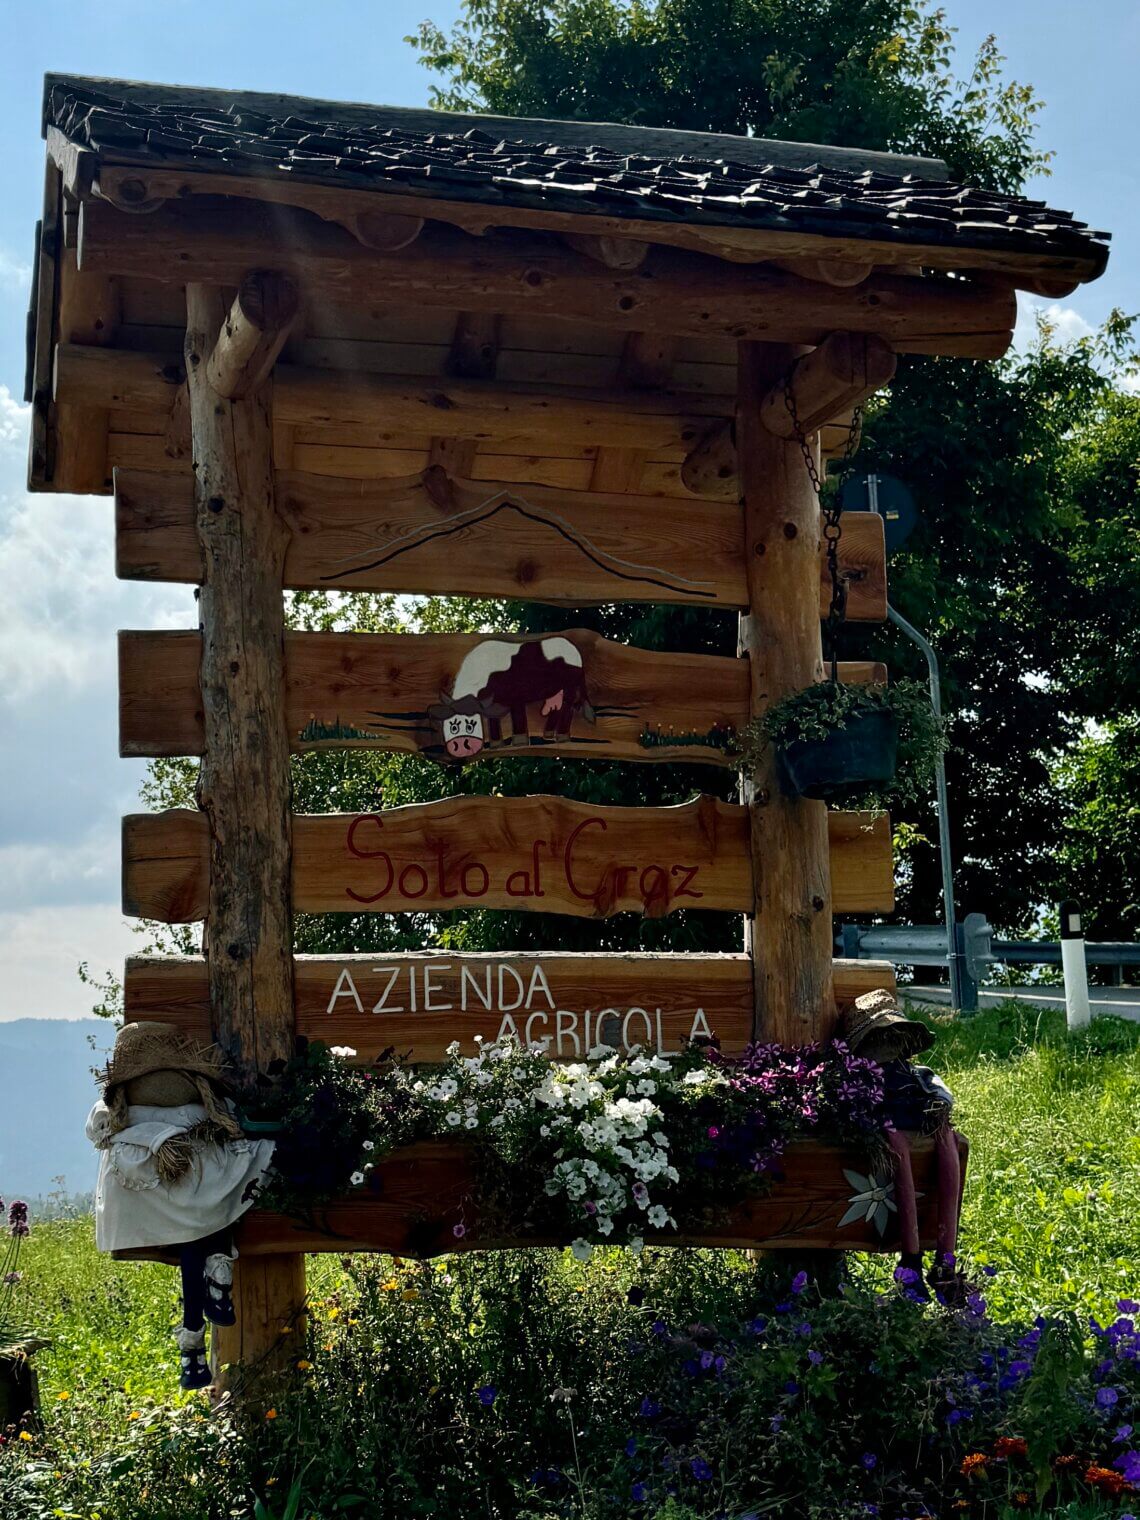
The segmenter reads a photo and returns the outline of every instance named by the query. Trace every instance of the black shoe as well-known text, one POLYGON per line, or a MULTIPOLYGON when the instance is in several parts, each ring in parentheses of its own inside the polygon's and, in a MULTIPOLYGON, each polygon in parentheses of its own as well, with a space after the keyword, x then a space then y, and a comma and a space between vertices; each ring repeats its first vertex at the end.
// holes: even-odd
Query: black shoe
POLYGON ((207 1362, 205 1344, 205 1330, 189 1331, 184 1328, 176 1332, 180 1356, 180 1387, 185 1390, 195 1390, 209 1386, 212 1381, 212 1376, 207 1362))
POLYGON ((236 1313, 232 1296, 232 1258, 219 1254, 207 1258, 204 1280, 204 1291, 203 1313, 210 1322, 220 1327, 230 1327, 236 1324, 236 1313))

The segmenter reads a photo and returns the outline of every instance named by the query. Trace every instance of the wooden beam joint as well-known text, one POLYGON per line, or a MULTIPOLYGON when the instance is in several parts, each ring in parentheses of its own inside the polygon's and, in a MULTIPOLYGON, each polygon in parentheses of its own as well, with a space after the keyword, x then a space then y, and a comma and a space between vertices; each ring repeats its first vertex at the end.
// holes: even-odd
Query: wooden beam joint
POLYGON ((255 392, 268 377, 298 315, 300 301, 297 286, 290 277, 275 271, 253 270, 243 278, 208 362, 207 377, 212 388, 225 399, 236 400, 255 392))

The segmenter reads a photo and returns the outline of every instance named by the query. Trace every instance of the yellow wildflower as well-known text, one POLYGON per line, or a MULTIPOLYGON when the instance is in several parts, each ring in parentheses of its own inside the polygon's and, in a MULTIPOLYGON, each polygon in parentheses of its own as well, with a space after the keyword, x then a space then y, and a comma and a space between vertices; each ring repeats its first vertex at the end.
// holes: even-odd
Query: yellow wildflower
POLYGON ((277 1412, 275 1408, 267 1409, 265 1416, 266 1420, 273 1420, 277 1418, 277 1412))
POLYGON ((141 1417, 139 1411, 132 1411, 127 1415, 128 1422, 137 1420, 141 1417))
POLYGON ((310 1360, 302 1359, 297 1362, 296 1366, 298 1370, 305 1371, 311 1370, 313 1365, 310 1360))
POLYGON ((57 1399, 60 1401, 68 1400, 71 1396, 68 1391, 62 1391, 57 1394, 57 1399))
POLYGON ((24 1430, 19 1433, 19 1440, 26 1442, 30 1442, 33 1440, 33 1436, 28 1431, 24 1430))
POLYGON ((399 1282, 394 1278, 386 1281, 380 1285, 382 1291, 389 1292, 398 1290, 400 1286, 399 1282))

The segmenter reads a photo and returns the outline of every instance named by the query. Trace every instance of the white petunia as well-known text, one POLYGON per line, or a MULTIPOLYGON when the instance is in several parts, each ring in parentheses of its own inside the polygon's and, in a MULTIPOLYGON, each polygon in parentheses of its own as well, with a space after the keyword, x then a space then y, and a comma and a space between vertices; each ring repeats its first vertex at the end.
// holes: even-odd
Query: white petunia
POLYGON ((362 1143, 364 1151, 369 1152, 375 1150, 374 1142, 370 1140, 366 1140, 362 1143))
POLYGON ((352 1186, 360 1186, 365 1180, 365 1173, 361 1171, 354 1171, 351 1176, 350 1181, 352 1186))
POLYGON ((449 1111, 446 1116, 448 1124, 454 1127, 460 1125, 462 1118, 460 1114, 456 1111, 449 1111))
POLYGON ((589 1260, 593 1253, 593 1245, 581 1237, 573 1241, 570 1248, 573 1255, 578 1261, 585 1262, 589 1260))
POLYGON ((464 1127, 468 1129, 473 1129, 477 1127, 478 1123, 478 1118, 472 1115, 468 1115, 464 1121, 464 1127))
POLYGON ((658 1204, 649 1208, 647 1216, 648 1222, 653 1229, 663 1229, 667 1223, 671 1222, 669 1214, 662 1205, 658 1204))

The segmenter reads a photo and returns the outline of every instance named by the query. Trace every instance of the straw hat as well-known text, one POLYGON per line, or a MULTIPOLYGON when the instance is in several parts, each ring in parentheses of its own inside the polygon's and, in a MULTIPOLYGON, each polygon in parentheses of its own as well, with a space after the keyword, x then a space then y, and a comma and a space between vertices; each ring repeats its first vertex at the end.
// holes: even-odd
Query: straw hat
POLYGON ((934 1036, 925 1025, 909 1018, 899 1010, 895 997, 887 989, 878 989, 859 996, 843 1018, 844 1038, 852 1052, 880 1062, 901 1058, 908 1059, 929 1048, 934 1042, 934 1036))
POLYGON ((187 1102, 187 1083, 193 1087, 196 1099, 205 1107, 208 1120, 226 1134, 237 1138, 242 1132, 218 1094, 225 1081, 223 1058, 217 1048, 200 1046, 187 1039, 174 1024, 148 1021, 126 1024, 119 1030, 108 1066, 99 1075, 104 1087, 104 1100, 111 1111, 115 1131, 128 1127, 128 1085, 146 1077, 145 1093, 135 1093, 136 1100, 162 1107, 175 1107, 187 1102))

